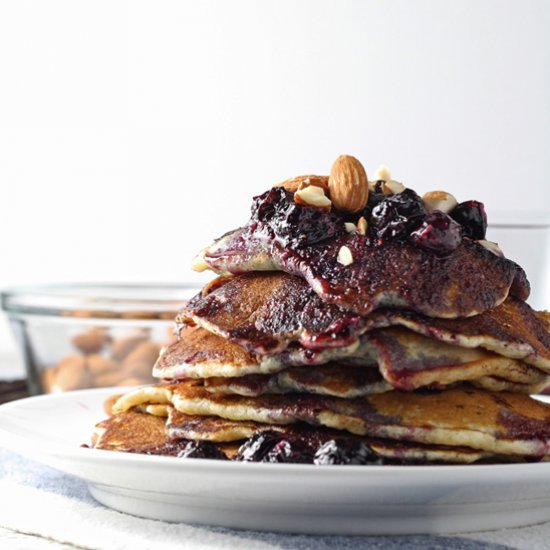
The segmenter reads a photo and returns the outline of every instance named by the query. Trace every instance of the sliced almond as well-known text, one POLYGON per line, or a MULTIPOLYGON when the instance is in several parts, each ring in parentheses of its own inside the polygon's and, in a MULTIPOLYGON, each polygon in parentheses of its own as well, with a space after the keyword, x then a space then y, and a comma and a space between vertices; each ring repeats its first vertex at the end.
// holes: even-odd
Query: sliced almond
POLYGON ((376 171, 374 177, 374 181, 387 181, 391 180, 391 173, 389 167, 385 165, 380 165, 376 171))
POLYGON ((331 205, 331 200, 326 196, 323 188, 311 185, 298 190, 294 194, 294 200, 297 204, 327 209, 330 209, 331 205))
POLYGON ((360 217, 357 224, 357 233, 360 235, 366 235, 367 229, 367 222, 365 218, 364 217, 360 217))
POLYGON ((390 180, 382 182, 382 190, 385 195, 392 195, 401 193, 405 190, 405 186, 401 183, 394 180, 390 180))
POLYGON ((329 179, 329 193, 333 204, 337 209, 353 213, 361 211, 365 206, 367 202, 369 192, 367 175, 363 166, 355 157, 347 155, 342 155, 337 158, 332 167, 329 179))
POLYGON ((351 265, 354 262, 353 257, 350 249, 346 246, 342 246, 339 250, 337 259, 339 263, 345 266, 351 265))
POLYGON ((478 240, 476 242, 494 254, 500 257, 504 257, 504 254, 497 243, 491 241, 485 240, 478 240))
POLYGON ((457 206, 457 199, 451 194, 444 191, 431 191, 424 194, 422 198, 427 211, 430 212, 434 210, 438 210, 448 214, 457 206))
POLYGON ((356 225, 354 223, 350 222, 345 222, 344 224, 346 232, 349 233, 357 233, 358 229, 356 225))
POLYGON ((320 187, 326 191, 328 188, 328 176, 308 175, 298 176, 284 181, 280 183, 275 185, 275 187, 284 187, 288 191, 294 193, 300 189, 310 186, 315 186, 320 187))
POLYGON ((205 251, 204 249, 196 255, 192 260, 191 267, 194 271, 198 272, 202 272, 208 270, 209 268, 208 264, 205 262, 204 257, 205 251))

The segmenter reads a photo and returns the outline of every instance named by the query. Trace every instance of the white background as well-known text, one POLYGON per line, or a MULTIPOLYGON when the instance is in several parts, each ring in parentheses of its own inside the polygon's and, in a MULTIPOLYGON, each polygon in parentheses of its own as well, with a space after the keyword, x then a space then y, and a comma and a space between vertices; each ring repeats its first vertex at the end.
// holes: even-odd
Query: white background
MULTIPOLYGON (((0 287, 37 282, 113 280, 124 281, 182 281, 198 277, 188 269, 192 255, 219 234, 246 221, 251 196, 281 180, 300 173, 327 173, 334 158, 343 152, 360 157, 371 175, 381 162, 390 165, 395 178, 418 190, 447 189, 463 200, 474 198, 486 202, 488 212, 548 209, 550 121, 550 1, 286 1, 266 2, 242 1, 18 1, 0 0, 0 287)), ((14 345, 4 320, 0 323, 0 351, 13 351, 14 345)), ((528 245, 535 256, 541 253, 534 242, 528 245)))

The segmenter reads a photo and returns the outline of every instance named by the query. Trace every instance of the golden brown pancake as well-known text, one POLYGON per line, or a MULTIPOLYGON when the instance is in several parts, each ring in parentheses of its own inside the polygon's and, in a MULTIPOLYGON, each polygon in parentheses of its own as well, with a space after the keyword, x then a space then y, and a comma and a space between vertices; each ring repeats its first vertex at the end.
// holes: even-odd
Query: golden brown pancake
POLYGON ((237 277, 219 278, 209 285, 197 296, 188 302, 175 320, 180 323, 196 323, 210 331, 240 344, 257 353, 271 354, 284 350, 290 342, 300 342, 310 348, 315 341, 317 347, 338 347, 348 344, 364 331, 368 320, 356 314, 348 312, 337 306, 323 302, 302 279, 278 272, 245 274, 237 277))
POLYGON ((536 393, 547 385, 549 380, 548 375, 536 368, 517 360, 491 353, 481 348, 470 348, 454 345, 420 335, 404 328, 389 328, 374 331, 363 336, 375 348, 378 366, 384 378, 395 388, 408 391, 427 386, 444 386, 463 381, 470 381, 481 387, 492 389, 519 391, 525 393, 536 393))
MULTIPOLYGON (((200 440, 218 442, 233 442, 252 437, 258 433, 267 431, 276 432, 288 438, 306 440, 316 448, 320 447, 323 443, 332 439, 336 440, 351 437, 339 431, 305 425, 287 426, 264 424, 253 422, 241 422, 224 419, 219 417, 191 416, 183 414, 173 409, 167 423, 167 433, 170 438, 179 439, 200 440)), ((504 461, 506 457, 464 447, 451 447, 432 445, 428 445, 369 438, 359 438, 351 436, 368 445, 378 456, 398 462, 409 463, 451 463, 464 464, 482 461, 504 461)))
MULTIPOLYGON (((166 430, 167 436, 171 439, 183 439, 207 441, 220 442, 230 442, 244 440, 251 437, 260 430, 259 424, 254 422, 239 422, 225 419, 220 417, 208 416, 200 416, 186 415, 172 408, 166 422, 166 430)), ((271 429, 272 426, 265 424, 264 429, 271 429)), ((283 431, 283 427, 279 428, 274 428, 283 431)))
POLYGON ((340 348, 332 348, 312 354, 300 346, 295 346, 281 354, 273 356, 261 356, 248 351, 237 344, 211 333, 200 327, 188 327, 182 333, 179 340, 167 348, 159 358, 154 368, 154 376, 165 379, 205 378, 208 389, 251 396, 272 393, 304 392, 331 395, 348 398, 391 390, 393 387, 408 391, 427 386, 441 387, 463 381, 471 381, 480 387, 499 391, 506 390, 534 393, 546 386, 548 377, 543 372, 519 361, 499 356, 482 349, 463 348, 423 336, 402 328, 379 329, 363 335, 359 345, 340 348), (303 364, 306 357, 311 364, 332 357, 336 360, 321 366, 305 366, 289 369, 288 365, 303 364), (338 364, 338 358, 353 365, 338 364), (379 374, 375 366, 379 366, 383 379, 379 374), (214 381, 210 378, 227 378, 214 381), (257 376, 268 373, 272 376, 257 376))
POLYGON ((251 274, 217 280, 200 295, 191 300, 178 316, 178 321, 195 323, 258 354, 279 355, 298 344, 311 351, 308 363, 315 362, 315 355, 318 351, 356 344, 362 335, 376 328, 400 325, 431 338, 468 348, 484 348, 509 358, 519 359, 550 373, 550 335, 542 313, 538 315, 527 304, 511 297, 501 305, 474 317, 458 319, 433 319, 402 310, 380 310, 367 317, 357 316, 334 306, 323 304, 299 278, 279 273, 251 274))
MULTIPOLYGON (((114 415, 100 422, 96 425, 92 440, 92 447, 96 449, 156 455, 175 456, 185 447, 187 441, 179 438, 169 437, 166 428, 166 418, 136 411, 137 410, 128 410, 114 415)), ((216 447, 229 458, 234 456, 239 447, 229 443, 221 442, 216 447)))
POLYGON ((544 312, 534 312, 528 304, 514 298, 510 298, 498 307, 471 318, 449 320, 445 319, 431 319, 403 311, 387 312, 388 319, 391 324, 398 324, 429 337, 465 347, 481 347, 507 357, 519 359, 550 373, 550 334, 544 312))
POLYGON ((179 339, 162 351, 153 369, 153 376, 160 379, 206 378, 217 376, 237 377, 249 374, 274 373, 294 365, 311 365, 324 364, 340 358, 354 357, 354 361, 363 365, 369 364, 374 365, 374 357, 368 357, 368 351, 364 345, 359 355, 359 340, 350 345, 338 348, 327 348, 313 353, 309 350, 297 345, 291 347, 278 355, 261 355, 250 352, 241 346, 216 334, 211 333, 201 327, 185 327, 180 332, 179 339))
POLYGON ((270 375, 252 375, 236 378, 227 378, 221 377, 204 379, 204 386, 209 392, 224 394, 235 394, 245 396, 257 396, 267 394, 308 393, 346 398, 352 398, 394 390, 392 385, 385 381, 377 367, 351 367, 334 364, 313 367, 295 367, 270 375))
MULTIPOLYGON (((396 389, 384 379, 377 369, 372 368, 350 367, 338 365, 329 365, 318 367, 296 367, 270 375, 252 375, 236 378, 212 378, 204 379, 204 388, 212 393, 225 394, 233 394, 252 397, 267 394, 306 393, 333 396, 347 399, 387 392, 396 389)), ((468 382, 477 387, 493 391, 510 391, 528 394, 539 392, 548 385, 547 376, 524 364, 495 356, 492 361, 479 361, 468 365, 468 369, 462 369, 458 366, 436 369, 440 372, 429 372, 424 380, 420 372, 416 382, 422 387, 437 389, 454 385, 458 382, 468 382), (497 376, 480 375, 484 372, 496 372, 497 376), (504 369, 502 378, 497 374, 504 369), (507 368, 510 362, 514 363, 512 368, 507 368)))
MULTIPOLYGON (((330 440, 351 437, 344 433, 333 430, 305 425, 287 426, 276 426, 251 422, 236 422, 217 417, 189 416, 172 409, 164 429, 165 419, 138 412, 132 410, 120 413, 99 423, 96 428, 94 448, 98 449, 157 455, 176 456, 185 446, 187 441, 207 441, 215 443, 217 448, 229 458, 235 458, 239 447, 244 440, 264 431, 275 432, 292 441, 304 441, 311 449, 311 454, 324 443, 330 440)), ((351 436, 367 445, 376 455, 393 463, 450 463, 463 464, 484 461, 501 462, 507 458, 467 448, 427 445, 368 438, 359 438, 351 436)))
POLYGON ((166 441, 165 418, 128 410, 123 413, 114 415, 96 425, 92 440, 93 447, 99 449, 133 452, 146 452, 151 449, 163 446, 166 441))
POLYGON ((123 411, 144 403, 170 403, 179 411, 187 415, 218 416, 230 420, 285 425, 301 422, 346 431, 358 435, 427 444, 461 446, 501 455, 544 457, 549 453, 550 439, 550 405, 537 401, 526 395, 503 392, 492 392, 463 387, 427 393, 395 391, 349 400, 332 397, 302 394, 268 395, 253 398, 231 395, 215 395, 202 388, 199 382, 186 382, 177 384, 153 386, 148 392, 139 389, 121 398, 112 409, 116 411, 123 411))

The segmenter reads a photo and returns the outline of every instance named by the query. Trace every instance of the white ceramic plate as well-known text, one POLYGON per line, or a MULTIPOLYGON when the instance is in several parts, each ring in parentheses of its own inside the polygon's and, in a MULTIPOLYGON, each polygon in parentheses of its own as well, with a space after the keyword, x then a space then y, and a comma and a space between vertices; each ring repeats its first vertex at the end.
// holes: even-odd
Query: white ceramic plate
POLYGON ((58 469, 86 480, 94 497, 105 505, 134 515, 163 520, 201 523, 238 528, 318 534, 396 534, 451 533, 512 527, 550 520, 550 463, 502 465, 456 466, 327 466, 243 463, 137 455, 80 448, 81 444, 88 442, 94 424, 105 417, 101 405, 107 396, 120 392, 120 388, 108 388, 28 398, 0 406, 0 444, 58 469))

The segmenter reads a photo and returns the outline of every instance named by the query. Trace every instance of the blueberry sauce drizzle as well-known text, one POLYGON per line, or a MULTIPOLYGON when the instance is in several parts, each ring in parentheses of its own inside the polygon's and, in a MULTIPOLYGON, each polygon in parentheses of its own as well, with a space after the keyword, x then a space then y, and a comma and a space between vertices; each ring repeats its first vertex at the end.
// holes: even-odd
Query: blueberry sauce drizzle
MULTIPOLYGON (((377 186, 370 193, 366 207, 359 213, 355 215, 357 219, 362 216, 367 220, 367 234, 359 237, 367 240, 370 245, 387 241, 408 242, 442 257, 451 254, 460 244, 463 237, 478 240, 486 238, 487 220, 483 204, 477 201, 468 201, 461 203, 449 214, 436 210, 428 213, 420 196, 410 188, 393 195, 384 195, 377 186)), ((254 197, 248 230, 257 234, 265 231, 268 237, 274 237, 284 247, 299 249, 336 238, 346 233, 344 222, 353 221, 349 213, 299 205, 294 202, 292 193, 281 187, 275 187, 258 196, 254 197)))

